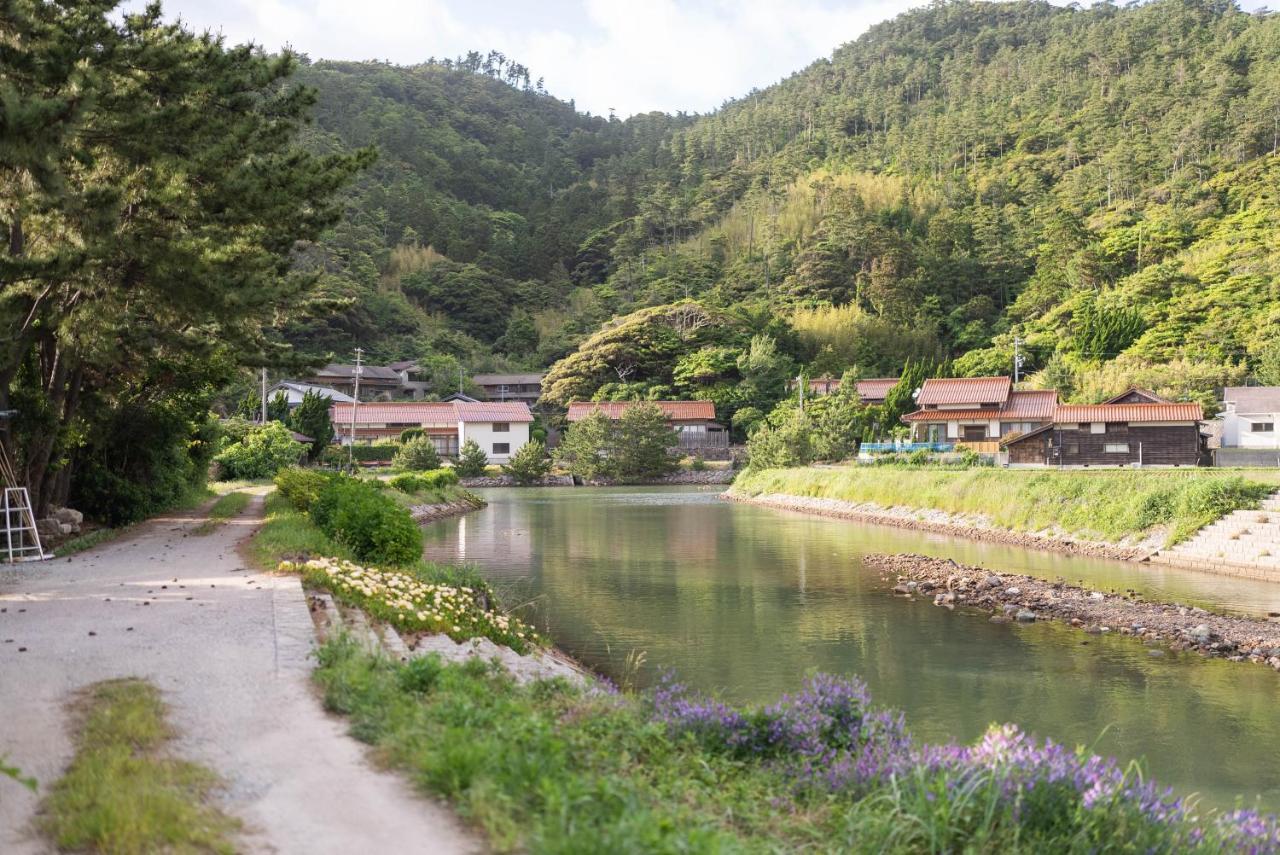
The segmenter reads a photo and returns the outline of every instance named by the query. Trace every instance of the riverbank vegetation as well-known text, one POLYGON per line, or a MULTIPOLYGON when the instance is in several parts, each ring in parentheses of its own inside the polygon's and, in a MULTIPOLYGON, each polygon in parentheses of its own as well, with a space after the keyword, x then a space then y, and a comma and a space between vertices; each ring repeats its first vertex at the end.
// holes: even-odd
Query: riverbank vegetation
MULTIPOLYGON (((420 531, 409 516, 408 503, 421 500, 423 493, 403 493, 393 486, 297 468, 280 472, 277 491, 267 497, 266 519, 249 546, 258 566, 301 574, 308 584, 330 592, 340 602, 360 609, 406 633, 445 633, 459 641, 482 636, 521 652, 541 642, 530 626, 500 611, 494 591, 472 567, 424 561, 420 531)), ((459 488, 451 471, 395 476, 404 488, 418 487, 417 481, 440 482, 423 488, 454 503, 475 497, 459 488)))
POLYGON ((38 823, 60 850, 141 855, 160 851, 230 853, 237 851, 232 839, 240 823, 212 806, 211 796, 219 781, 214 773, 205 767, 174 757, 169 747, 175 736, 158 689, 140 679, 119 679, 91 685, 76 705, 80 722, 76 738, 76 752, 66 773, 52 786, 38 823))
POLYGON ((670 452, 677 444, 676 434, 668 424, 665 415, 656 405, 644 403, 629 408, 617 419, 611 419, 598 410, 570 425, 557 450, 557 458, 560 464, 574 476, 590 481, 598 480, 635 481, 662 477, 678 469, 679 459, 670 452))
POLYGON ((1233 510, 1258 506, 1262 499, 1280 487, 1280 472, 1253 469, 1242 473, 1219 470, 1155 471, 1030 471, 987 468, 949 469, 903 466, 853 466, 836 468, 755 470, 742 473, 735 482, 731 493, 742 498, 773 494, 929 510, 980 517, 999 527, 1022 532, 1057 531, 1088 539, 1114 542, 1139 539, 1163 530, 1166 543, 1173 544, 1233 510))
POLYGON ((860 682, 817 675, 798 693, 765 708, 738 709, 667 682, 651 694, 634 695, 576 688, 560 680, 521 687, 492 663, 443 664, 433 656, 397 663, 368 653, 346 638, 336 638, 321 647, 316 675, 329 709, 350 717, 353 734, 374 746, 381 761, 410 775, 424 790, 447 798, 464 817, 484 829, 497 851, 562 852, 663 851, 695 852, 782 851, 898 852, 1271 852, 1280 849, 1280 826, 1248 810, 1204 815, 1129 769, 1085 752, 1034 739, 1011 726, 995 726, 974 745, 927 745, 912 739, 900 714, 874 707, 860 682))

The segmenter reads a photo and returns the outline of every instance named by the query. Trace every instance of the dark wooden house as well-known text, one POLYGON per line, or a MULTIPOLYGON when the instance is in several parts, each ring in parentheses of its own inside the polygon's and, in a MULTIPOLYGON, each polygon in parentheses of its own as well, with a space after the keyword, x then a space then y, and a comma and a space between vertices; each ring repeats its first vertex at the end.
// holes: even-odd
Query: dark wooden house
POLYGON ((1055 408, 1052 423, 1002 442, 1010 465, 1067 466, 1196 466, 1206 460, 1205 441, 1200 429, 1203 413, 1200 404, 1166 402, 1142 390, 1130 390, 1110 402, 1094 405, 1060 405, 1055 408))

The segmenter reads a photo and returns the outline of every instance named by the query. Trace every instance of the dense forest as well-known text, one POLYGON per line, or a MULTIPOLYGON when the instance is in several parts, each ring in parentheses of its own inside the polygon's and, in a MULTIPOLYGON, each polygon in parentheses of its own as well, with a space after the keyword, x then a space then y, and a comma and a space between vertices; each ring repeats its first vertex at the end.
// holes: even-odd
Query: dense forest
POLYGON ((897 372, 908 359, 948 359, 960 375, 1011 371, 1016 336, 1032 381, 1090 400, 1130 381, 1205 400, 1215 385, 1275 374, 1280 327, 1280 17, 1207 0, 1159 0, 1127 6, 1058 7, 1042 2, 939 2, 884 23, 785 80, 704 116, 648 114, 622 120, 584 115, 531 82, 529 70, 495 53, 415 66, 315 62, 299 75, 320 94, 310 143, 326 151, 376 145, 380 161, 346 193, 347 216, 310 257, 338 311, 283 330, 307 352, 342 351, 359 343, 388 358, 417 357, 451 367, 553 366, 549 393, 612 397, 685 396, 717 388, 730 409, 769 402, 723 391, 742 382, 754 338, 772 338, 776 369, 869 376, 897 372), (654 309, 694 300, 709 327, 652 338, 654 309))

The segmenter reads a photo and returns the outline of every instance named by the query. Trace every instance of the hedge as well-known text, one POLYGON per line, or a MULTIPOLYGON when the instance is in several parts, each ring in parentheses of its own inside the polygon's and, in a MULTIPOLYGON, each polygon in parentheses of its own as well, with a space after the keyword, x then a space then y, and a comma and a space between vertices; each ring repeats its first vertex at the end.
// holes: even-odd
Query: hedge
POLYGON ((451 469, 440 469, 425 472, 401 474, 391 478, 387 483, 391 488, 408 494, 412 494, 440 489, 459 484, 458 474, 451 469))

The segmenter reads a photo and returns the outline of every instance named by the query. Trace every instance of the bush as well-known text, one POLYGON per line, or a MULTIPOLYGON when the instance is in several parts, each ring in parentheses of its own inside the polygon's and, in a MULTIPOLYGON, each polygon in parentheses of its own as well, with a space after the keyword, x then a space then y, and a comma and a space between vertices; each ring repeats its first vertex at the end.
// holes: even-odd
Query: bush
POLYGON ((402 445, 392 459, 392 465, 395 469, 414 471, 428 471, 440 468, 441 464, 441 459, 431 439, 425 436, 420 436, 410 440, 402 445))
POLYGON ((387 483, 391 488, 407 494, 413 494, 441 489, 459 484, 459 476, 454 470, 446 469, 439 469, 422 473, 407 473, 398 475, 390 479, 387 483))
POLYGON ((418 427, 404 429, 400 434, 399 441, 402 443, 407 443, 414 439, 424 436, 424 430, 418 427))
POLYGON ((281 468, 296 464, 305 451, 305 447, 293 439, 289 430, 281 422, 271 422, 247 435, 244 440, 230 445, 213 459, 221 468, 223 480, 272 478, 281 468))
POLYGON ((295 466, 281 469, 275 477, 274 482, 277 489, 297 511, 307 512, 333 476, 319 471, 295 466))
POLYGON ((346 466, 349 459, 354 459, 357 463, 378 462, 390 462, 400 447, 399 443, 393 442, 381 442, 373 444, 358 444, 353 447, 347 446, 328 446, 321 454, 319 462, 324 465, 341 467, 346 466))
POLYGON ((488 458, 479 444, 472 439, 467 439, 461 448, 457 463, 454 469, 460 477, 479 477, 484 475, 488 462, 488 458))
POLYGON ((706 470, 707 466, 705 460, 701 457, 695 456, 691 463, 691 470, 695 472, 701 472, 706 470))
POLYGON ((529 484, 537 482, 547 475, 551 468, 551 461, 542 442, 534 440, 524 443, 510 459, 510 462, 502 467, 503 472, 514 478, 518 484, 529 484))
POLYGON ((309 509, 311 518, 326 535, 350 548, 359 560, 396 565, 410 565, 421 557, 423 545, 421 532, 406 509, 370 484, 350 477, 335 476, 323 487, 309 509))

